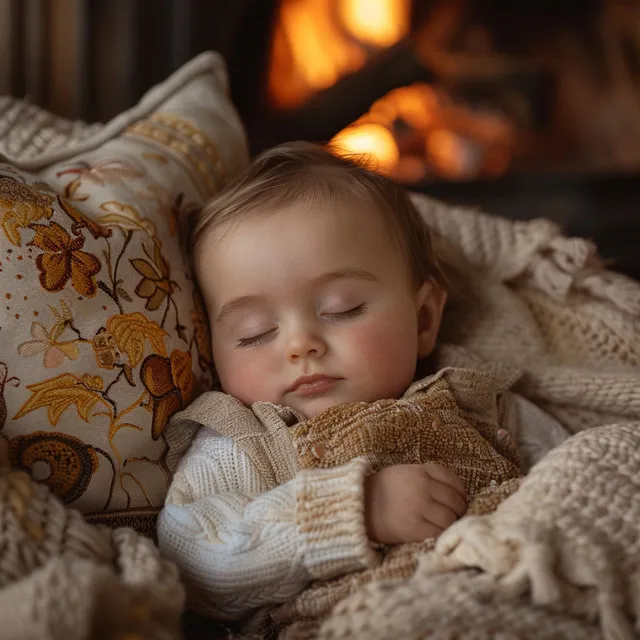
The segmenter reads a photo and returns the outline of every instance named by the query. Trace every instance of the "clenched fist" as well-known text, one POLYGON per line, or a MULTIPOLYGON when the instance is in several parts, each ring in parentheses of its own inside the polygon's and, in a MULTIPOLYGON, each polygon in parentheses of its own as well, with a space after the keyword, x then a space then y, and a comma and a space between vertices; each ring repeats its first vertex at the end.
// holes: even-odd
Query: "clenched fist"
POLYGON ((439 536, 442 532, 465 513, 467 505, 466 491, 460 479, 452 472, 444 467, 434 464, 410 464, 389 467, 365 478, 365 518, 368 536, 373 541, 384 544, 397 544, 422 541, 427 538, 439 536))

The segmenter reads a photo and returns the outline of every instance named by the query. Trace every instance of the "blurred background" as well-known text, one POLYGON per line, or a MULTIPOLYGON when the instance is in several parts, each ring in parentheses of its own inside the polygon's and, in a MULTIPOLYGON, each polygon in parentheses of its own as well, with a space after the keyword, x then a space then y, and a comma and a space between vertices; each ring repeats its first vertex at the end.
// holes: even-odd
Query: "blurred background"
POLYGON ((286 140, 305 139, 333 145, 348 152, 365 152, 374 157, 380 169, 411 188, 453 203, 472 205, 511 218, 550 217, 569 233, 593 238, 616 269, 640 276, 640 1, 625 0, 232 0, 0 0, 0 93, 23 97, 67 118, 103 122, 136 103, 141 94, 204 49, 220 50, 229 67, 232 97, 246 125, 252 153, 286 140))

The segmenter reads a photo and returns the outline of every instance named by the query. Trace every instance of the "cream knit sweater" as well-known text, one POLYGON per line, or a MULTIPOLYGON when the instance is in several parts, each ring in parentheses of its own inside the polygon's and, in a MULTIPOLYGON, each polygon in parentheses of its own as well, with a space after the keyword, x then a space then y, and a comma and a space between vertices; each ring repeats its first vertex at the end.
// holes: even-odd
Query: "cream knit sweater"
MULTIPOLYGON (((159 543, 163 554, 178 564, 189 590, 190 606, 219 619, 235 619, 261 607, 289 601, 313 580, 321 580, 375 566, 380 559, 367 538, 364 525, 363 480, 371 466, 361 458, 340 467, 302 470, 291 480, 281 484, 269 474, 280 465, 261 470, 242 449, 242 442, 221 434, 229 432, 229 424, 247 418, 248 409, 224 394, 213 392, 203 396, 189 409, 176 417, 170 431, 186 433, 196 425, 202 425, 190 449, 179 464, 158 522, 159 543), (320 510, 333 514, 330 520, 313 517, 320 510), (304 529, 295 523, 313 523, 304 529), (301 502, 300 494, 311 497, 301 502)), ((525 465, 533 464, 551 448, 566 439, 567 433, 556 421, 523 398, 510 394, 515 399, 513 413, 506 414, 503 426, 513 433, 526 456, 525 465)), ((255 415, 270 431, 287 430, 287 410, 263 402, 252 406, 255 415)))

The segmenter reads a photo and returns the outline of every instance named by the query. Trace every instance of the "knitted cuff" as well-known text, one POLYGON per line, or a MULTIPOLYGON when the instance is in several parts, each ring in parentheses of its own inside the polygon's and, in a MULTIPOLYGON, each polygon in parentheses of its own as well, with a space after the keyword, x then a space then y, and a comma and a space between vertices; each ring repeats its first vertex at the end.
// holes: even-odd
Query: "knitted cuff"
POLYGON ((372 547, 366 532, 364 513, 364 479, 371 471, 370 465, 363 459, 356 459, 343 466, 329 469, 311 469, 300 471, 297 476, 297 525, 303 548, 304 564, 313 579, 327 579, 340 575, 376 566, 380 561, 380 556, 372 547))

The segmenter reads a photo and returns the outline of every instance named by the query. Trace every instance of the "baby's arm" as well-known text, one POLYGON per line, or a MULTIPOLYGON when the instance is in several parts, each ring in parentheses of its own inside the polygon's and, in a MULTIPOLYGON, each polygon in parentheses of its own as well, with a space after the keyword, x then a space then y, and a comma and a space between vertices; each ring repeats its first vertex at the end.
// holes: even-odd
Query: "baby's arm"
POLYGON ((237 619, 257 608, 290 600, 313 579, 330 578, 341 574, 373 566, 380 561, 366 535, 364 516, 364 477, 369 471, 368 464, 359 458, 339 468, 303 471, 292 480, 271 490, 247 455, 229 439, 203 427, 177 469, 158 523, 158 538, 163 553, 177 563, 188 586, 191 607, 205 614, 221 619, 237 619))

